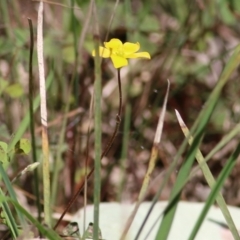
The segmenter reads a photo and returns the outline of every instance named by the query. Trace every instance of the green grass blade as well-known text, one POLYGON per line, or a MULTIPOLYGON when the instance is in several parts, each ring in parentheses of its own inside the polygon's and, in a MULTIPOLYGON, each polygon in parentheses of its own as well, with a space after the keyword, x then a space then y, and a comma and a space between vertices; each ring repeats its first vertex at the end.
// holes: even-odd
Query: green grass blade
MULTIPOLYGON (((159 188, 152 201, 152 203, 146 216, 144 219, 142 224, 135 238, 133 239, 137 240, 139 237, 143 228, 151 213, 155 205, 159 199, 163 190, 170 178, 173 171, 175 171, 177 164, 178 160, 185 149, 187 145, 187 139, 185 139, 181 145, 177 153, 169 167, 167 169, 165 175, 161 184, 159 188)), ((172 203, 178 194, 187 182, 189 180, 188 178, 183 182, 181 183, 180 188, 174 195, 173 193, 173 200, 169 202, 169 203, 166 209, 166 211, 168 207, 172 205, 172 203)), ((144 238, 147 239, 147 238, 148 237, 144 238)))
POLYGON ((192 132, 196 130, 196 136, 188 152, 185 162, 180 170, 171 194, 169 202, 173 202, 173 196, 175 196, 175 193, 178 193, 173 205, 168 211, 166 211, 157 233, 156 239, 161 240, 165 240, 169 233, 176 209, 177 205, 176 205, 178 201, 180 196, 179 189, 183 184, 188 177, 190 169, 193 163, 197 149, 204 131, 205 127, 208 122, 215 107, 220 94, 222 89, 226 83, 228 79, 234 70, 238 65, 240 61, 240 44, 235 49, 232 55, 229 60, 228 64, 225 67, 221 75, 218 83, 212 92, 208 99, 208 100, 195 123, 190 133, 192 136, 192 132))
MULTIPOLYGON (((221 192, 217 193, 216 200, 227 222, 229 227, 235 238, 236 239, 240 240, 238 233, 238 232, 231 216, 224 199, 221 193, 219 193, 221 192)), ((201 150, 197 150, 196 158, 202 171, 207 182, 210 188, 213 189, 213 188, 215 184, 215 180, 201 152, 199 151, 201 150)), ((176 110, 176 114, 181 128, 185 136, 188 140, 190 145, 192 144, 193 140, 192 136, 189 135, 189 131, 187 127, 183 121, 179 113, 176 110)))
POLYGON ((176 182, 171 193, 169 202, 170 202, 164 214, 164 216, 157 233, 156 239, 160 240, 164 240, 167 239, 173 220, 176 211, 178 200, 179 202, 180 197, 181 189, 186 179, 187 179, 194 161, 197 150, 202 138, 202 136, 204 132, 205 127, 209 120, 216 104, 217 100, 218 99, 213 99, 213 101, 208 103, 210 104, 204 109, 202 116, 202 119, 197 130, 196 136, 187 154, 187 155, 186 159, 181 168, 177 177, 176 182))
MULTIPOLYGON (((4 218, 6 221, 6 223, 10 230, 13 237, 16 238, 17 238, 19 234, 18 233, 17 225, 14 218, 8 205, 7 202, 3 202, 2 201, 1 206, 4 212, 4 218)), ((0 198, 3 197, 1 198, 5 197, 5 196, 1 188, 0 189, 0 198)))
POLYGON ((208 154, 205 159, 205 161, 207 161, 216 153, 229 142, 236 136, 240 133, 240 123, 236 125, 230 132, 225 135, 222 139, 208 154))
POLYGON ((61 240, 60 236, 54 231, 52 229, 46 228, 38 221, 27 211, 17 202, 12 199, 7 197, 1 196, 0 199, 1 202, 7 202, 5 201, 11 202, 18 211, 21 212, 22 215, 26 215, 24 216, 35 226, 36 226, 43 236, 44 236, 48 239, 53 240, 61 240))
MULTIPOLYGON (((207 155, 204 160, 206 162, 212 158, 214 154, 215 154, 221 149, 228 143, 236 136, 240 133, 240 124, 237 124, 231 131, 224 136, 221 140, 207 155)), ((198 164, 192 171, 190 175, 194 175, 196 170, 200 167, 199 166, 198 164)))
MULTIPOLYGON (((210 194, 202 211, 197 221, 189 238, 189 240, 194 240, 197 233, 209 209, 214 202, 218 194, 224 183, 224 182, 231 172, 233 168, 240 153, 240 145, 239 143, 235 151, 229 159, 225 165, 218 178, 210 194)), ((238 232, 237 235, 234 235, 235 240, 236 240, 240 239, 238 232)))
MULTIPOLYGON (((16 194, 15 193, 12 187, 12 185, 1 163, 0 166, 0 173, 6 186, 8 192, 10 196, 13 200, 17 202, 16 194)), ((22 212, 20 212, 16 209, 19 219, 20 223, 20 225, 24 227, 24 226, 26 223, 21 213, 22 212)))
POLYGON ((101 110, 101 67, 100 63, 101 63, 98 50, 99 48, 99 39, 97 36, 95 40, 95 45, 96 57, 94 58, 95 68, 94 94, 94 140, 95 138, 94 149, 95 154, 94 165, 95 170, 94 173, 94 220, 93 235, 93 239, 99 240, 98 230, 99 232, 99 205, 100 201, 101 181, 101 155, 102 151, 101 146, 101 122, 102 124, 101 115, 102 115, 101 110))
POLYGON ((200 132, 196 137, 193 142, 192 146, 188 152, 186 159, 181 168, 177 177, 176 182, 171 193, 169 201, 170 202, 168 206, 166 211, 164 212, 164 216, 159 228, 155 239, 159 240, 163 240, 167 239, 173 220, 177 206, 177 204, 180 198, 182 184, 188 176, 191 168, 193 164, 198 147, 201 140, 202 132, 200 132))

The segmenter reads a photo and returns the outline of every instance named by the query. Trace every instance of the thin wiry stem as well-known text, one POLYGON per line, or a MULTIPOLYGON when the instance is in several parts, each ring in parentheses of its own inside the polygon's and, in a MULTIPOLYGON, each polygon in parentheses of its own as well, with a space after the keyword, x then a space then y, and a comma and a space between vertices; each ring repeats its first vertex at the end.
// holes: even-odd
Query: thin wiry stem
MULTIPOLYGON (((117 69, 118 82, 119 96, 119 105, 118 112, 116 116, 116 125, 113 133, 106 147, 102 153, 101 158, 101 159, 105 156, 106 156, 109 151, 111 148, 115 138, 117 135, 119 127, 121 122, 122 106, 122 91, 121 82, 120 69, 117 69)), ((83 189, 85 181, 80 185, 80 186, 70 201, 59 219, 54 227, 54 229, 56 229, 62 220, 67 211, 68 211, 79 195, 80 193, 83 189)), ((86 178, 87 180, 90 178, 94 171, 94 167, 93 167, 88 174, 86 178)))
POLYGON ((119 94, 119 105, 118 114, 116 116, 116 124, 115 129, 113 133, 111 138, 108 143, 102 154, 102 157, 106 156, 111 148, 115 138, 118 132, 119 127, 121 122, 122 106, 122 95, 121 82, 120 73, 120 69, 117 69, 118 80, 119 94))

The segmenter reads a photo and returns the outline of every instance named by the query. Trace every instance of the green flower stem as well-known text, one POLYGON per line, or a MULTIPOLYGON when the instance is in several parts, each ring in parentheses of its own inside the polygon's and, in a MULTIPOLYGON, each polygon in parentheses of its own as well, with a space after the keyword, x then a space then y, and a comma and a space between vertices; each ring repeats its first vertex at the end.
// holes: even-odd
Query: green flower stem
POLYGON ((121 196, 126 182, 126 170, 125 165, 127 157, 127 151, 129 143, 129 134, 131 118, 131 105, 127 103, 125 109, 125 115, 123 135, 123 145, 121 155, 120 165, 121 171, 121 178, 122 180, 119 186, 117 199, 120 203, 121 200, 121 196))
POLYGON ((121 121, 122 107, 122 94, 121 81, 120 72, 120 68, 118 68, 117 71, 118 79, 119 95, 119 105, 118 114, 116 116, 116 124, 115 129, 110 140, 109 141, 105 149, 102 154, 102 157, 106 156, 107 154, 111 148, 118 131, 121 121))
MULTIPOLYGON (((99 238, 98 232, 99 226, 99 206, 100 202, 101 184, 101 142, 102 136, 101 127, 102 123, 101 102, 101 64, 99 55, 98 51, 95 52, 97 52, 94 63, 95 63, 95 71, 94 92, 94 140, 95 138, 94 150, 95 154, 94 165, 95 170, 94 175, 94 218, 93 235, 93 239, 94 239, 98 240, 99 238)), ((99 39, 97 36, 95 39, 95 49, 97 50, 99 47, 99 39)))

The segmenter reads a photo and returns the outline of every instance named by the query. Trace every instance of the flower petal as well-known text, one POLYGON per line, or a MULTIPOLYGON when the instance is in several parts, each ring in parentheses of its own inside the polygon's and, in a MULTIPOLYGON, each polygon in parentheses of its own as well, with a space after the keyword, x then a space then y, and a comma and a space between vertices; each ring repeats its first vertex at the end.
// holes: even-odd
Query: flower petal
POLYGON ((120 68, 124 66, 128 65, 128 63, 127 59, 117 55, 111 55, 111 59, 113 63, 115 68, 120 68))
POLYGON ((104 42, 105 47, 109 49, 117 49, 122 47, 122 42, 118 39, 112 38, 114 39, 112 39, 108 42, 104 42))
MULTIPOLYGON (((100 46, 99 49, 99 56, 103 57, 104 58, 109 58, 111 54, 110 50, 106 48, 100 46)), ((95 50, 94 49, 92 52, 92 56, 94 56, 95 58, 96 54, 95 50)))
POLYGON ((123 50, 126 55, 129 54, 130 54, 134 53, 138 51, 140 47, 140 44, 137 42, 136 44, 134 43, 127 42, 123 44, 123 50))
POLYGON ((147 52, 139 52, 137 53, 133 53, 126 56, 126 58, 145 58, 150 59, 151 58, 149 53, 147 52))

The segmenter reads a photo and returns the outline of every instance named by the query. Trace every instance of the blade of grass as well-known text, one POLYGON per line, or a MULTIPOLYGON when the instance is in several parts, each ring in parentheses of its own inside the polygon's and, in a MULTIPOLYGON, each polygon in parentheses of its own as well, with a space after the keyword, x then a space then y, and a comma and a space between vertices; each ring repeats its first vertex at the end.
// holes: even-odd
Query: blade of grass
POLYGON ((168 83, 166 92, 162 109, 161 115, 160 115, 158 124, 154 140, 152 149, 149 163, 148 167, 147 172, 144 177, 143 185, 142 185, 138 199, 140 200, 144 198, 145 195, 150 181, 150 177, 155 167, 156 162, 158 154, 158 146, 160 142, 162 134, 163 125, 165 116, 167 103, 169 93, 170 85, 169 79, 167 83, 168 83))
MULTIPOLYGON (((101 78, 100 59, 98 55, 95 59, 95 71, 94 92, 94 137, 95 141, 94 146, 95 157, 94 162, 94 167, 95 171, 94 172, 94 235, 94 239, 98 240, 99 213, 100 194, 101 188, 101 78)), ((98 53, 99 44, 99 41, 96 37, 95 42, 95 48, 98 53)))
MULTIPOLYGON (((56 202, 58 186, 59 186, 58 177, 59 179, 59 173, 61 169, 62 155, 61 146, 63 146, 65 138, 66 129, 67 123, 67 118, 69 111, 71 103, 70 99, 66 104, 65 107, 64 112, 64 116, 62 122, 62 124, 59 136, 58 144, 58 150, 56 154, 56 158, 55 165, 56 166, 53 171, 51 196, 51 205, 54 206, 56 202)), ((69 99, 71 98, 71 94, 75 80, 76 72, 76 68, 74 68, 73 74, 70 82, 67 94, 69 99)))
POLYGON ((230 132, 225 135, 219 143, 209 152, 205 158, 206 163, 215 153, 216 153, 223 147, 232 139, 240 133, 240 123, 236 125, 230 132))
MULTIPOLYGON (((204 110, 201 121, 199 122, 199 126, 197 129, 196 136, 187 154, 186 159, 181 168, 177 177, 176 182, 171 193, 169 202, 170 202, 168 206, 167 205, 167 209, 164 213, 164 216, 157 233, 156 238, 156 239, 160 240, 164 240, 167 239, 173 220, 176 211, 178 200, 179 202, 181 191, 182 183, 187 179, 194 161, 197 150, 203 136, 205 127, 209 120, 217 102, 217 98, 220 92, 217 93, 213 91, 216 98, 212 98, 212 102, 208 102, 209 104, 204 110)), ((211 98, 212 94, 210 97, 211 98)))
MULTIPOLYGON (((4 218, 6 221, 6 223, 10 230, 12 235, 12 237, 16 239, 18 236, 19 235, 16 222, 8 205, 7 202, 2 202, 1 205, 2 209, 4 212, 4 218)), ((1 188, 0 189, 0 198, 5 196, 1 188)))
POLYGON ((133 211, 127 221, 123 232, 120 239, 124 240, 131 225, 140 205, 144 199, 150 181, 150 177, 155 167, 156 162, 158 155, 158 144, 160 143, 162 132, 164 119, 166 111, 166 107, 168 98, 170 84, 169 80, 168 82, 166 94, 164 100, 162 111, 159 117, 158 125, 156 131, 152 149, 148 167, 147 171, 144 177, 143 183, 139 194, 137 202, 133 211))
MULTIPOLYGON (((152 201, 152 203, 143 221, 141 226, 138 231, 136 237, 133 239, 137 240, 139 237, 143 228, 147 221, 154 207, 161 195, 162 191, 166 185, 166 184, 170 178, 170 176, 175 169, 176 168, 177 160, 178 160, 181 153, 183 153, 183 151, 187 142, 187 138, 185 138, 185 139, 179 149, 179 150, 174 158, 173 162, 172 162, 167 170, 160 186, 152 201)), ((181 183, 179 188, 173 196, 173 200, 169 202, 169 203, 164 212, 158 215, 160 216, 156 219, 156 220, 144 239, 148 239, 148 235, 149 235, 153 228, 158 222, 163 213, 168 210, 171 207, 174 200, 181 190, 185 185, 194 175, 193 173, 199 168, 199 165, 198 165, 193 172, 189 175, 187 179, 181 183)))
MULTIPOLYGON (((176 168, 176 167, 178 160, 186 147, 187 143, 187 139, 185 139, 179 149, 179 150, 173 160, 166 172, 161 184, 159 188, 152 201, 152 203, 143 221, 141 226, 138 231, 136 237, 133 239, 137 240, 139 237, 143 229, 145 224, 149 217, 155 205, 159 199, 164 188, 169 180, 171 175, 176 168)), ((185 185, 189 179, 186 179, 182 184, 177 192, 173 194, 173 200, 169 202, 169 203, 165 210, 167 211, 167 209, 171 207, 176 197, 180 191, 185 185)), ((153 228, 152 226, 151 228, 144 239, 148 239, 148 236, 151 231, 153 228)), ((161 213, 158 219, 160 218, 160 216, 165 212, 161 213)), ((155 225, 158 221, 156 221, 155 225)))
POLYGON ((37 227, 40 232, 41 232, 43 236, 47 237, 47 239, 54 240, 61 240, 61 239, 57 233, 51 229, 45 227, 39 222, 27 211, 16 201, 8 197, 0 196, 0 202, 6 203, 7 202, 11 202, 18 211, 21 212, 22 215, 26 215, 25 216, 33 225, 37 227))
MULTIPOLYGON (((173 162, 167 170, 166 175, 163 179, 162 183, 152 202, 152 205, 151 205, 149 210, 145 217, 141 226, 135 238, 133 239, 137 240, 139 237, 142 230, 152 211, 160 196, 163 189, 166 184, 166 183, 170 177, 170 175, 173 171, 176 164, 175 163, 175 162, 178 157, 176 155, 176 157, 173 162)), ((191 180, 194 175, 195 174, 190 174, 186 180, 182 182, 177 192, 173 194, 173 200, 169 202, 168 206, 165 209, 162 213, 160 213, 156 220, 154 222, 150 229, 146 235, 144 239, 147 240, 150 233, 153 229, 154 227, 159 221, 164 212, 168 211, 169 207, 170 209, 175 200, 176 196, 180 193, 181 189, 185 186, 188 181, 191 180)), ((181 152, 182 150, 182 146, 181 146, 178 152, 181 152)), ((196 171, 199 167, 199 164, 196 168, 196 171)), ((184 141, 187 140, 186 137, 184 141)))
MULTIPOLYGON (((223 186, 224 182, 231 172, 236 163, 236 161, 240 153, 240 145, 239 143, 235 151, 232 155, 228 160, 220 174, 212 190, 198 219, 190 235, 189 240, 194 240, 197 233, 209 209, 214 202, 220 190, 223 186)), ((236 240, 240 239, 238 232, 236 235, 234 233, 234 239, 236 240)))
MULTIPOLYGON (((226 134, 218 144, 208 153, 204 160, 205 164, 208 160, 210 160, 212 156, 216 153, 229 142, 240 132, 240 124, 237 124, 230 132, 226 134)), ((199 165, 195 167, 194 167, 190 175, 192 176, 196 175, 195 174, 198 170, 200 166, 199 165)))
MULTIPOLYGON (((209 97, 206 104, 202 111, 201 111, 190 132, 190 136, 196 130, 196 136, 188 152, 185 162, 180 170, 174 186, 170 196, 170 203, 173 199, 173 197, 177 191, 178 192, 179 188, 182 184, 187 178, 194 160, 196 152, 200 143, 205 127, 208 122, 217 103, 220 94, 223 87, 226 83, 233 71, 238 65, 240 61, 240 44, 235 49, 227 64, 224 69, 216 86, 209 97)), ((168 236, 175 213, 178 201, 174 201, 176 202, 170 210, 166 212, 161 223, 157 234, 156 239, 161 240, 165 240, 168 236)), ((179 200, 180 196, 179 192, 177 199, 179 200)))
MULTIPOLYGON (((157 193, 156 193, 149 210, 145 218, 144 219, 140 229, 139 230, 135 238, 135 240, 139 237, 140 233, 152 211, 156 203, 161 195, 162 191, 166 185, 170 177, 170 176, 175 169, 178 160, 185 149, 187 144, 187 139, 185 139, 181 145, 176 155, 173 160, 173 161, 167 170, 162 182, 157 193)), ((240 45, 236 47, 234 52, 229 61, 230 63, 229 65, 225 66, 224 70, 221 76, 221 85, 216 89, 214 89, 214 93, 211 94, 212 97, 220 92, 222 88, 228 79, 232 72, 236 67, 238 65, 239 59, 239 55, 240 45)), ((199 115, 191 129, 191 134, 195 131, 201 119, 204 114, 202 113, 205 111, 205 107, 199 115)), ((180 189, 173 194, 173 195, 174 200, 178 193, 180 193, 181 188, 183 188, 187 182, 187 181, 191 179, 191 176, 185 179, 186 180, 181 183, 180 184, 180 189)), ((173 200, 172 199, 166 209, 167 210, 172 204, 173 200)), ((210 101, 211 103, 211 99, 207 101, 206 107, 207 106, 210 101)), ((147 239, 147 235, 146 238, 144 239, 147 239)))
POLYGON ((159 240, 163 240, 167 239, 173 220, 177 206, 177 204, 180 198, 181 192, 182 183, 188 176, 193 163, 195 158, 196 152, 200 143, 203 134, 203 130, 198 133, 198 134, 194 140, 187 154, 186 159, 183 164, 181 168, 177 177, 176 182, 173 187, 173 189, 170 195, 169 204, 167 207, 166 211, 164 211, 164 216, 159 228, 155 239, 159 240))
POLYGON ((93 239, 98 240, 99 236, 98 232, 99 230, 99 217, 100 211, 99 206, 100 202, 101 182, 101 140, 102 136, 101 129, 102 118, 101 107, 101 87, 102 89, 101 82, 101 63, 99 55, 99 51, 98 51, 100 43, 99 30, 97 24, 97 15, 96 6, 94 3, 93 11, 95 22, 94 45, 96 56, 94 59, 94 67, 95 65, 94 71, 95 75, 94 86, 94 140, 95 138, 94 145, 94 150, 95 154, 94 163, 94 170, 95 168, 94 175, 94 216, 93 235, 93 239))
MULTIPOLYGON (((235 239, 240 240, 238 232, 231 216, 224 199, 221 193, 219 192, 217 195, 216 200, 228 224, 230 230, 233 234, 235 239)), ((196 157, 197 160, 201 169, 208 184, 212 190, 215 184, 215 180, 209 168, 208 167, 200 150, 197 150, 196 157)), ((189 135, 189 131, 187 127, 183 121, 180 115, 177 110, 175 110, 178 121, 183 132, 185 136, 188 140, 190 145, 192 144, 193 140, 192 136, 189 135)))
MULTIPOLYGON (((13 200, 17 202, 17 200, 15 192, 13 189, 12 185, 1 163, 0 166, 0 173, 5 184, 7 190, 10 196, 13 200)), ((24 227, 26 224, 26 223, 24 219, 22 214, 16 209, 17 213, 20 223, 20 225, 24 227)), ((8 217, 11 219, 12 219, 11 215, 8 217)), ((13 224, 13 229, 15 229, 14 225, 13 224)), ((10 222, 14 224, 14 222, 12 221, 10 222)), ((10 212, 7 213, 10 214, 12 213, 10 212)), ((6 209, 7 211, 7 208, 6 209)))
MULTIPOLYGON (((152 211, 160 196, 163 189, 166 184, 166 181, 170 178, 170 174, 173 172, 175 164, 173 163, 177 160, 175 158, 173 162, 167 170, 166 175, 166 176, 163 180, 161 185, 153 200, 149 210, 145 218, 144 219, 142 224, 135 238, 133 239, 137 240, 138 239, 143 228, 152 211)), ((162 213, 159 214, 159 215, 152 225, 150 229, 146 235, 144 239, 147 240, 150 233, 153 229, 154 227, 159 221, 162 215, 170 208, 171 208, 177 196, 181 191, 181 190, 186 184, 189 180, 191 180, 194 175, 192 174, 190 174, 180 185, 179 189, 173 195, 173 200, 169 202, 167 206, 162 213)), ((179 151, 182 150, 180 147, 179 151)), ((184 141, 187 140, 186 137, 184 141)), ((199 168, 199 164, 198 167, 196 168, 199 168)))

